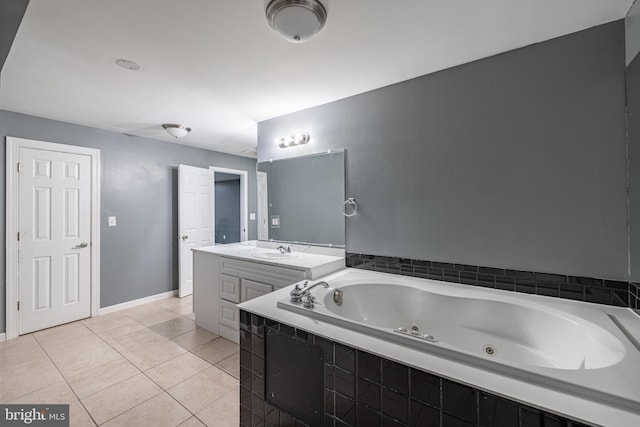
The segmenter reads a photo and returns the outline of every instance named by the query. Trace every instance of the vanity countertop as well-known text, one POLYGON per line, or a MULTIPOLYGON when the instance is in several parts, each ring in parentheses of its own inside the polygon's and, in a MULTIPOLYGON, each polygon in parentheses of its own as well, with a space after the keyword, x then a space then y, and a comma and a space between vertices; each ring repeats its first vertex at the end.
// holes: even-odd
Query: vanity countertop
MULTIPOLYGON (((256 241, 247 241, 236 243, 203 247, 192 249, 195 251, 214 254, 217 255, 237 259, 298 270, 306 271, 311 273, 310 278, 318 277, 344 268, 345 264, 344 257, 338 256, 317 254, 308 252, 299 252, 294 249, 294 257, 290 258, 279 258, 267 259, 255 257, 267 254, 277 254, 278 250, 274 248, 269 248, 257 246, 256 241)), ((297 245, 290 245, 295 248, 297 245)))

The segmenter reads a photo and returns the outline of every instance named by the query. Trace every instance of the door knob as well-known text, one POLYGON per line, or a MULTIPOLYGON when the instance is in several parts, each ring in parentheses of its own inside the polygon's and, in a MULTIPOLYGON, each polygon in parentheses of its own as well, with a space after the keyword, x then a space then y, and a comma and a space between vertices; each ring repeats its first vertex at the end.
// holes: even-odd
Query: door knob
POLYGON ((182 240, 186 240, 188 239, 188 235, 182 235, 181 238, 182 240))
POLYGON ((88 244, 87 242, 83 242, 79 244, 74 247, 73 249, 78 249, 85 248, 89 245, 88 244))

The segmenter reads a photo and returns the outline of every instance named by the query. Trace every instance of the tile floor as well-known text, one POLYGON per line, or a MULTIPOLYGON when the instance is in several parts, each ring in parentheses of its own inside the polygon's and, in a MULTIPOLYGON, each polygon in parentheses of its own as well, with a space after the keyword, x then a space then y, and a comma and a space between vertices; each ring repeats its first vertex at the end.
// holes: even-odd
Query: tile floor
POLYGON ((0 344, 0 403, 70 403, 70 425, 75 426, 235 426, 239 425, 239 350, 238 345, 195 326, 191 296, 183 299, 169 298, 113 313, 29 334, 0 344))

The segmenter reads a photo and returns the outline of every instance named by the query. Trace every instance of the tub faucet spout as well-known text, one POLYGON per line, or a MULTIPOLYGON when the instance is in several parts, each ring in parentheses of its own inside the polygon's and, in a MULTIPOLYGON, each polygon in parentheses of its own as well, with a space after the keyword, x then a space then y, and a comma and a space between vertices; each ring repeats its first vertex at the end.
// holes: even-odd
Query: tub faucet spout
POLYGON ((320 282, 315 283, 306 287, 302 289, 304 295, 305 294, 309 294, 311 289, 317 286, 322 286, 325 288, 329 288, 329 284, 328 283, 324 281, 320 281, 320 282))

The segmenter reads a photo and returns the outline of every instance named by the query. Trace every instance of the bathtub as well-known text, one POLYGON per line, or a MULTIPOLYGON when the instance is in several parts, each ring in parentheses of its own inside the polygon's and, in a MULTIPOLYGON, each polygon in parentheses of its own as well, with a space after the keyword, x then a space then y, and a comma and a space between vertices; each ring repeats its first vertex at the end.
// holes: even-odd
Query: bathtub
MULTIPOLYGON (((301 303, 293 303, 283 292, 277 302, 277 308, 304 316, 317 325, 328 324, 411 350, 414 362, 400 361, 429 371, 433 366, 419 366, 420 354, 428 355, 513 379, 640 415, 640 353, 637 340, 637 317, 631 310, 510 292, 359 270, 348 269, 325 278, 330 287, 326 289, 318 286, 310 291, 316 300, 313 308, 304 308, 301 303), (336 304, 336 292, 341 294, 341 304, 336 304)), ((568 415, 580 416, 584 414, 573 414, 555 409, 568 415)))

